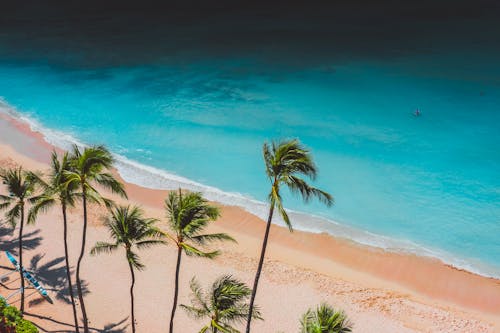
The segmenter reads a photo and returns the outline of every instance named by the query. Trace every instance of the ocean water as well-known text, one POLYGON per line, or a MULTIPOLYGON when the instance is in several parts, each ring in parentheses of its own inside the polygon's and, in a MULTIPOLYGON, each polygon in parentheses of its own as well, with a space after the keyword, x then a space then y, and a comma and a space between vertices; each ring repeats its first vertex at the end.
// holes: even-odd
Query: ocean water
POLYGON ((118 157, 118 170, 126 180, 152 188, 186 188, 202 191, 208 198, 240 206, 265 218, 268 186, 260 150, 264 141, 297 137, 312 151, 320 171, 316 185, 334 195, 336 203, 331 209, 316 203, 305 205, 287 192, 284 205, 292 211, 293 223, 297 229, 329 233, 395 251, 406 251, 440 258, 446 262, 488 276, 500 277, 500 36, 494 6, 475 11, 465 5, 450 13, 424 1, 419 8, 374 7, 360 8, 352 5, 319 8, 296 5, 286 9, 245 4, 249 7, 188 9, 179 4, 163 14, 151 3, 141 11, 132 6, 123 9, 86 7, 86 11, 68 5, 57 10, 33 2, 27 9, 10 8, 0 21, 0 110, 21 118, 43 133, 48 141, 64 148, 75 142, 87 144, 105 143, 118 157), (417 107, 422 116, 412 116, 417 107))

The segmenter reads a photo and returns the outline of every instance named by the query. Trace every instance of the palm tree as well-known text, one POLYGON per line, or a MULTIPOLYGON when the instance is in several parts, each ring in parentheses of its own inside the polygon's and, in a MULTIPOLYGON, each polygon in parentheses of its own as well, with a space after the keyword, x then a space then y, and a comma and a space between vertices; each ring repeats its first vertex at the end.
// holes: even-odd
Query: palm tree
POLYGON ((110 253, 122 246, 125 250, 126 255, 131 275, 131 285, 130 289, 132 332, 135 333, 134 296, 134 288, 135 280, 134 269, 141 270, 145 267, 140 261, 138 255, 133 251, 133 247, 140 249, 164 242, 158 239, 161 235, 158 230, 154 227, 155 219, 147 218, 143 217, 143 211, 137 207, 123 206, 113 209, 109 218, 104 222, 109 231, 114 243, 98 242, 91 251, 92 256, 104 252, 110 253))
POLYGON ((234 241, 234 239, 224 233, 206 234, 202 233, 211 221, 215 221, 219 216, 219 209, 211 205, 202 197, 201 193, 189 193, 183 196, 180 188, 179 193, 171 192, 165 201, 166 209, 169 215, 169 224, 173 234, 164 233, 176 244, 178 250, 177 257, 175 281, 174 297, 170 321, 170 333, 173 333, 173 322, 177 306, 179 279, 179 275, 181 260, 181 256, 183 252, 189 256, 197 256, 211 259, 217 256, 221 252, 217 251, 205 252, 196 247, 198 245, 204 245, 210 242, 226 240, 234 241))
POLYGON ((108 172, 112 167, 114 160, 110 152, 103 146, 99 146, 85 147, 82 152, 75 144, 70 159, 71 170, 67 171, 63 173, 67 180, 65 184, 66 189, 77 187, 80 192, 77 194, 82 198, 83 214, 83 218, 82 243, 76 269, 76 276, 77 290, 83 319, 84 333, 89 333, 88 323, 88 319, 84 302, 80 276, 80 268, 81 262, 85 253, 87 222, 87 201, 98 203, 105 203, 109 208, 111 203, 108 199, 104 199, 99 192, 94 186, 99 186, 123 197, 127 197, 122 183, 116 180, 114 176, 108 172))
POLYGON ((303 316, 301 322, 301 333, 344 333, 351 332, 352 325, 343 311, 337 311, 327 304, 323 303, 315 310, 309 309, 303 316))
POLYGON ((28 218, 29 222, 34 221, 40 212, 45 212, 58 203, 62 209, 63 225, 63 234, 65 259, 68 288, 72 306, 75 328, 76 332, 79 333, 79 327, 75 301, 73 293, 73 286, 71 277, 67 238, 67 208, 74 206, 76 198, 76 184, 74 183, 70 186, 65 186, 67 180, 65 173, 71 170, 68 152, 63 154, 60 161, 57 154, 54 150, 51 156, 51 169, 47 183, 41 179, 37 180, 43 189, 43 193, 35 199, 36 201, 30 211, 28 218))
POLYGON ((282 185, 286 186, 291 192, 300 194, 305 202, 308 202, 312 197, 316 197, 322 202, 330 206, 334 203, 331 195, 323 191, 309 185, 300 175, 305 176, 313 181, 317 174, 317 169, 308 150, 302 146, 297 139, 287 141, 267 143, 263 144, 263 155, 266 168, 266 172, 271 184, 271 190, 268 196, 270 205, 267 223, 259 262, 255 278, 250 301, 250 310, 247 321, 246 333, 250 333, 251 322, 252 316, 251 315, 261 273, 268 240, 270 228, 275 207, 277 209, 290 231, 294 231, 287 213, 284 208, 280 191, 282 185))
POLYGON ((27 202, 32 202, 37 188, 37 177, 34 173, 26 171, 20 167, 0 171, 0 177, 10 195, 0 195, 0 210, 8 210, 5 216, 7 222, 14 228, 15 228, 19 219, 19 233, 18 240, 19 262, 19 269, 21 285, 21 301, 20 310, 22 316, 24 313, 24 309, 25 297, 24 293, 25 283, 23 275, 23 233, 25 218, 25 208, 27 202))
MULTIPOLYGON (((252 291, 243 283, 229 275, 225 275, 216 280, 213 284, 210 291, 204 292, 194 277, 189 284, 192 292, 191 302, 191 306, 183 305, 179 305, 183 308, 192 316, 198 319, 207 318, 211 321, 201 329, 199 333, 203 333, 210 329, 212 333, 216 333, 219 331, 225 333, 239 333, 239 331, 230 325, 234 323, 243 323, 248 316, 249 308, 247 301, 252 291)), ((251 316, 256 319, 262 319, 258 310, 254 309, 251 316)))

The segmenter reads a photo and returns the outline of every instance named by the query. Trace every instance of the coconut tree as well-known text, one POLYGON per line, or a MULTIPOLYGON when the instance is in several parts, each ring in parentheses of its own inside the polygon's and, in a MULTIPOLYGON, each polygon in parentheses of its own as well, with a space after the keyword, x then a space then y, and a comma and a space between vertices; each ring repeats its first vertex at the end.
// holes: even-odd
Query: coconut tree
POLYGON ((101 196, 97 187, 103 188, 121 196, 126 198, 126 194, 123 185, 109 172, 114 162, 112 155, 104 146, 97 146, 87 147, 81 150, 75 145, 70 156, 70 163, 71 169, 63 173, 67 180, 65 184, 66 188, 78 188, 80 198, 81 196, 83 211, 83 224, 81 248, 76 267, 76 278, 77 290, 83 319, 84 333, 89 333, 87 312, 85 306, 82 289, 80 275, 80 268, 83 257, 85 253, 87 224, 87 202, 103 203, 110 207, 111 205, 110 201, 101 196))
POLYGON ((0 177, 9 195, 0 195, 0 210, 6 210, 5 219, 14 229, 19 221, 18 247, 19 255, 19 269, 21 288, 21 301, 20 310, 22 316, 24 313, 25 297, 24 293, 25 283, 23 275, 23 233, 26 209, 26 204, 32 202, 36 194, 38 177, 32 172, 26 171, 21 167, 0 171, 0 177))
POLYGON ((301 333, 344 333, 351 332, 352 325, 343 311, 338 311, 327 304, 323 303, 314 310, 310 309, 304 314, 301 320, 301 333))
POLYGON ((250 302, 250 311, 247 320, 246 332, 250 333, 251 322, 252 316, 251 315, 261 273, 270 231, 274 211, 276 208, 290 231, 294 231, 288 215, 284 208, 281 193, 281 188, 286 187, 293 193, 298 193, 306 203, 314 197, 329 206, 333 205, 333 199, 331 195, 308 184, 301 176, 305 176, 311 180, 315 180, 317 173, 317 169, 310 153, 306 148, 302 146, 298 140, 294 139, 280 142, 265 143, 263 146, 263 155, 267 176, 270 182, 271 187, 268 199, 270 204, 268 217, 259 262, 253 286, 250 302))
POLYGON ((67 181, 65 172, 71 171, 70 161, 68 153, 64 153, 60 159, 54 150, 51 156, 51 169, 46 182, 39 177, 38 181, 43 191, 39 196, 35 198, 35 202, 31 208, 28 217, 29 222, 34 221, 39 213, 47 211, 55 205, 59 205, 62 213, 63 227, 63 237, 67 280, 68 286, 68 290, 72 306, 75 329, 76 332, 79 333, 79 327, 75 301, 73 293, 73 287, 70 269, 67 236, 67 209, 74 206, 76 198, 76 192, 77 188, 76 183, 66 186, 67 181))
POLYGON ((179 193, 171 192, 165 202, 166 209, 168 214, 168 221, 172 234, 166 233, 164 234, 177 245, 177 257, 175 279, 174 296, 169 327, 170 333, 173 333, 173 324, 177 306, 179 279, 182 252, 189 256, 194 256, 212 259, 218 255, 220 251, 206 251, 197 247, 202 246, 214 241, 223 241, 225 240, 234 241, 234 239, 224 233, 205 234, 204 231, 208 224, 216 220, 219 216, 219 209, 211 205, 202 197, 201 193, 188 193, 184 196, 179 188, 179 193))
POLYGON ((132 332, 135 333, 134 295, 134 290, 135 278, 134 269, 141 270, 145 267, 141 262, 138 255, 134 252, 134 248, 140 249, 154 245, 163 243, 159 238, 161 235, 154 225, 157 220, 150 218, 145 218, 141 209, 137 207, 121 206, 113 209, 110 216, 106 219, 105 224, 109 231, 111 237, 114 241, 113 243, 101 242, 97 242, 91 252, 92 256, 93 255, 105 252, 109 253, 114 251, 121 247, 125 249, 126 258, 129 266, 131 277, 130 295, 131 301, 131 312, 132 332))
MULTIPOLYGON (((197 319, 208 319, 209 323, 204 326, 200 331, 200 333, 206 332, 210 329, 212 333, 222 332, 223 333, 238 333, 240 332, 231 325, 244 323, 248 315, 249 309, 247 302, 252 290, 242 282, 229 275, 226 275, 219 278, 212 284, 211 288, 208 292, 204 292, 195 278, 190 281, 190 288, 192 292, 190 306, 184 305, 180 305, 188 314, 197 319)), ((252 317, 256 319, 262 319, 258 310, 254 307, 252 317)))

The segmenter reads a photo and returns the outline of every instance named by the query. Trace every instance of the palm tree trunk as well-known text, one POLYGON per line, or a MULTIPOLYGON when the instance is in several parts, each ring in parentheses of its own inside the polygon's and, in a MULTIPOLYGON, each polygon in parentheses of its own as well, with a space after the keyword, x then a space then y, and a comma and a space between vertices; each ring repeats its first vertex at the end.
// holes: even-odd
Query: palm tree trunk
POLYGON ((175 283, 174 298, 170 321, 170 328, 169 333, 173 333, 173 323, 177 305, 178 296, 179 276, 180 266, 181 260, 182 248, 178 246, 178 251, 176 269, 175 283))
POLYGON ((259 280, 263 265, 270 229, 272 219, 274 210, 274 203, 272 203, 270 209, 266 227, 265 234, 262 246, 261 254, 253 286, 252 293, 250 300, 249 310, 247 320, 246 333, 250 333, 251 321, 253 312, 254 302, 256 295, 259 280))
POLYGON ((79 333, 79 326, 76 308, 73 292, 73 287, 71 277, 69 261, 69 255, 67 239, 67 223, 66 206, 63 202, 62 207, 63 220, 64 232, 63 231, 64 244, 65 258, 66 270, 68 285, 69 293, 71 300, 72 307, 76 333, 79 333))
POLYGON ((81 262, 85 252, 86 235, 87 225, 87 214, 86 195, 84 190, 82 197, 83 201, 83 209, 84 221, 82 235, 82 242, 81 251, 78 259, 76 271, 76 278, 78 295, 81 309, 83 318, 84 333, 89 333, 87 314, 86 311, 83 296, 80 277, 80 268, 81 262))
POLYGON ((19 237, 18 242, 19 240, 19 269, 21 284, 21 300, 20 311, 22 317, 24 314, 25 295, 24 291, 25 287, 25 283, 23 273, 23 239, 24 217, 24 203, 21 203, 21 211, 20 222, 19 237))
POLYGON ((129 266, 132 280, 130 289, 131 305, 131 313, 132 329, 132 333, 135 333, 135 324, 134 305, 134 295, 133 291, 135 283, 135 277, 133 267, 130 261, 129 262, 129 266))

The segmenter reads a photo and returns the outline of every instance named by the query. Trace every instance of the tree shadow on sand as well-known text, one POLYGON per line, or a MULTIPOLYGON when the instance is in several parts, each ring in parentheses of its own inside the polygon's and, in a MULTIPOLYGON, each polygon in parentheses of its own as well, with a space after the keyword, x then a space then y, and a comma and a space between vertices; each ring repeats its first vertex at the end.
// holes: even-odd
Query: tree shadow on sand
MULTIPOLYGON (((18 237, 14 233, 13 228, 4 225, 0 225, 0 255, 5 255, 1 252, 7 251, 11 252, 14 256, 18 256, 18 237)), ((20 279, 19 273, 16 274, 14 266, 10 264, 4 265, 0 265, 0 268, 9 272, 3 273, 1 277, 0 286, 4 289, 10 291, 14 291, 19 289, 19 285, 17 283, 20 279)), ((40 245, 43 238, 39 236, 40 229, 39 229, 23 234, 23 250, 32 250, 36 248, 40 245)), ((24 269, 28 266, 24 262, 24 269)), ((28 289, 25 294, 30 294, 28 289)), ((25 287, 29 288, 28 283, 25 287)))
MULTIPOLYGON (((35 324, 41 332, 58 333, 69 333, 74 332, 73 323, 64 322, 59 320, 54 319, 49 317, 31 313, 26 312, 25 316, 39 319, 43 322, 49 322, 65 327, 58 329, 54 330, 50 330, 46 329, 42 323, 35 324)), ((128 317, 127 317, 116 323, 111 323, 106 325, 101 329, 90 327, 90 330, 96 333, 125 333, 129 325, 127 323, 128 317)))
MULTIPOLYGON (((55 296, 55 298, 64 302, 67 304, 71 304, 71 300, 68 288, 66 269, 63 257, 56 258, 41 265, 41 261, 45 255, 38 254, 33 256, 30 262, 29 270, 35 273, 38 280, 46 290, 51 292, 51 296, 55 296)), ((88 283, 84 280, 82 280, 82 292, 84 296, 89 294, 88 283)), ((30 306, 38 304, 43 301, 43 297, 30 301, 30 306)), ((73 295, 75 295, 75 301, 78 301, 77 296, 76 284, 73 285, 73 295)))
MULTIPOLYGON (((14 230, 10 228, 0 225, 0 251, 8 251, 17 256, 18 254, 18 234, 13 239, 12 237, 14 230)), ((43 238, 39 236, 40 229, 36 229, 36 230, 23 234, 23 250, 30 250, 34 249, 40 245, 43 238)))

